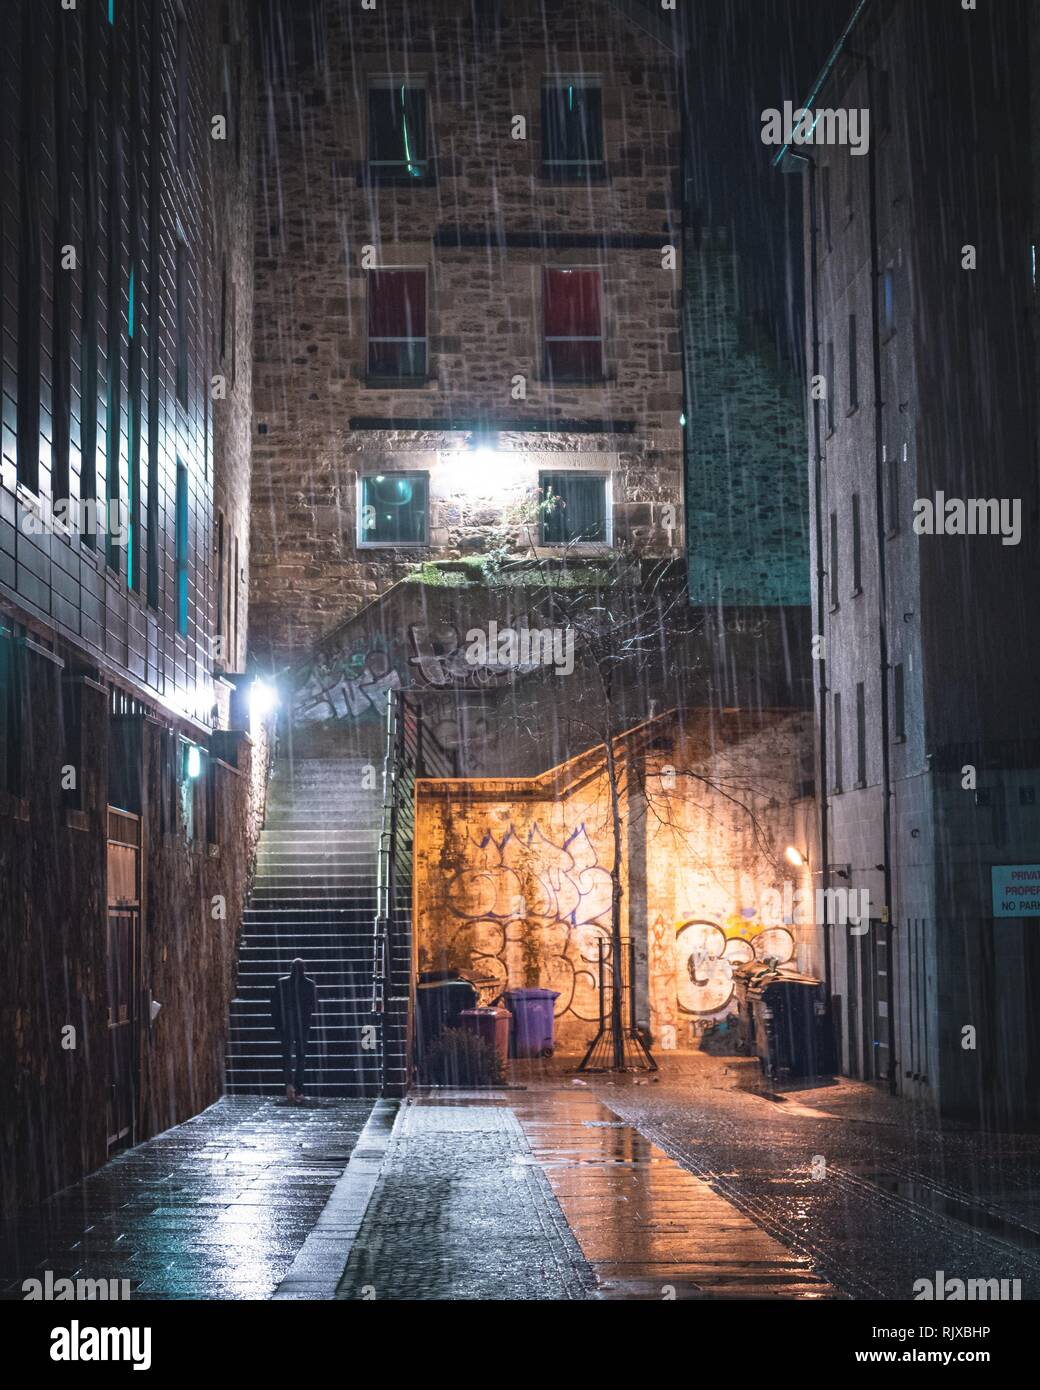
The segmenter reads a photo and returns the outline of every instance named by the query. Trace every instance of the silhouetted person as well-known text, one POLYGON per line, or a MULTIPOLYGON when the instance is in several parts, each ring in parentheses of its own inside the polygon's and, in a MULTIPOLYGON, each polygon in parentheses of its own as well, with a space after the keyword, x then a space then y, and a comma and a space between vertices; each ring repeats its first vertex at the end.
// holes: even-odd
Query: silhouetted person
POLYGON ((271 1014, 274 1027, 282 1042, 285 1086, 288 1100, 295 1103, 304 1098, 307 1043, 310 1026, 317 1004, 317 987, 315 981, 306 975, 304 962, 298 958, 292 961, 289 975, 279 978, 271 994, 271 1014), (295 1050, 295 1068, 292 1062, 295 1050))

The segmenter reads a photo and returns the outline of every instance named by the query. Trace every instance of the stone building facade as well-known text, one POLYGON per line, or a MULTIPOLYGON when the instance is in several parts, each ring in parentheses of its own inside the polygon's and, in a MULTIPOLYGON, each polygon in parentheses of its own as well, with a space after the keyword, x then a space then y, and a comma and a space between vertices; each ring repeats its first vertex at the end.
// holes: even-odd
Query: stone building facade
POLYGON ((778 162, 806 177, 807 362, 816 385, 810 416, 811 527, 817 669, 817 762, 823 853, 817 880, 868 890, 873 906, 869 933, 822 927, 846 1070, 943 1111, 1000 1127, 1037 1123, 1037 985, 1040 967, 1035 921, 1000 914, 995 900, 1005 875, 1039 859, 1036 596, 1039 573, 1035 363, 1030 324, 1035 315, 1035 231, 1029 178, 1029 37, 1036 24, 1025 5, 944 11, 938 39, 927 6, 875 0, 864 11, 815 95, 816 108, 869 111, 869 145, 861 155, 838 143, 788 147, 778 162), (1016 536, 941 524, 950 502, 966 507, 981 499, 1020 507, 1016 536), (974 60, 989 49, 1004 55, 999 73, 974 60))
POLYGON ((64 1187, 119 1148, 193 1114, 220 1094, 227 1005, 265 754, 248 735, 227 674, 244 669, 249 478, 253 100, 248 9, 242 2, 82 0, 71 8, 23 0, 6 8, 2 107, 2 460, 0 466, 0 1068, 5 1080, 0 1162, 5 1210, 64 1187))
POLYGON ((263 166, 257 217, 252 585, 253 633, 258 653, 279 666, 378 596, 417 559, 591 551, 625 546, 666 556, 683 554, 679 309, 681 244, 677 181, 679 142, 676 64, 667 17, 655 38, 607 0, 533 8, 520 0, 439 6, 435 20, 421 5, 375 9, 329 0, 322 5, 277 7, 264 75, 263 166), (539 507, 550 492, 563 504, 539 507))

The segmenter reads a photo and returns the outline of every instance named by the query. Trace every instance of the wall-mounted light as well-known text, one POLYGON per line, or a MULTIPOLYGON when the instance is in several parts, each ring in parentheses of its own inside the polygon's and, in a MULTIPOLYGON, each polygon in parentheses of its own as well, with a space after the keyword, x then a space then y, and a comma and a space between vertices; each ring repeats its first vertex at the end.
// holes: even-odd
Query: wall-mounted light
POLYGON ((200 776, 202 769, 202 760, 200 748, 196 745, 190 745, 188 749, 187 762, 187 777, 194 779, 200 776))
POLYGON ((484 433, 474 433, 471 437, 469 446, 473 461, 479 464, 486 465, 494 463, 500 455, 497 448, 498 440, 497 432, 486 432, 484 433))
POLYGON ((259 723, 277 707, 278 703, 277 691, 273 686, 262 680, 257 679, 252 682, 249 694, 250 723, 259 723))
POLYGON ((805 857, 794 845, 788 845, 785 849, 784 854, 788 863, 795 867, 802 867, 806 861, 805 857))

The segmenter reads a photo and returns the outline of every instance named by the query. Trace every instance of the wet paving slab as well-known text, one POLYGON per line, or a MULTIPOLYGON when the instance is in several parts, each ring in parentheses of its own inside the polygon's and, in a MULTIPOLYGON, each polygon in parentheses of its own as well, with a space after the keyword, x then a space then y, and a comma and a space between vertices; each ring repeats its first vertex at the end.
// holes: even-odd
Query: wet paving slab
POLYGON ((703 1181, 782 1244, 808 1258, 821 1277, 851 1298, 909 1300, 921 1278, 935 1280, 937 1270, 961 1279, 1019 1280, 1021 1299, 1040 1298, 1040 1135, 985 1135, 958 1124, 946 1124, 875 1087, 847 1081, 799 1088, 781 1096, 733 1082, 733 1060, 700 1055, 672 1064, 663 1058, 660 1078, 649 1084, 630 1077, 593 1079, 590 1089, 615 1115, 633 1125, 685 1169, 703 1181))
POLYGON ((552 1084, 494 1093, 430 1092, 416 1094, 401 1111, 379 1181, 336 1296, 345 1299, 698 1299, 829 1298, 839 1296, 815 1273, 810 1261, 782 1245, 589 1094, 552 1084))
POLYGON ((258 1097, 227 1097, 196 1117, 111 1160, 97 1172, 33 1210, 0 1225, 0 1298, 25 1298, 24 1280, 45 1278, 128 1280, 131 1299, 266 1299, 271 1297, 300 1251, 336 1186, 372 1108, 366 1102, 314 1102, 302 1107, 258 1097))
POLYGON ((534 1162, 541 1167, 597 1281, 597 1296, 609 1299, 827 1299, 841 1296, 820 1277, 807 1257, 792 1252, 645 1137, 634 1126, 620 1119, 591 1094, 562 1088, 535 1087, 513 1107, 530 1143, 534 1162))

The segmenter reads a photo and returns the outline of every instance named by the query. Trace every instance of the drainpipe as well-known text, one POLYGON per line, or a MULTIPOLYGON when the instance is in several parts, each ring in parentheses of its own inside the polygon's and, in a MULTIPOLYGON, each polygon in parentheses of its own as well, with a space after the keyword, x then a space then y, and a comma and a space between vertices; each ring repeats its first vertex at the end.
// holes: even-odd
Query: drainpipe
MULTIPOLYGON (((878 649, 882 751, 882 813, 884 906, 888 917, 886 956, 888 1007, 888 1086, 891 1094, 897 1094, 896 1065, 896 1015, 895 918, 892 909, 892 788, 890 762, 889 661, 887 622, 887 578, 885 532, 883 445, 884 403, 882 396, 882 375, 879 307, 881 279, 878 214, 876 145, 872 140, 868 153, 869 223, 871 266, 871 323, 874 402, 875 505, 876 545, 878 572, 878 649)), ((870 55, 849 48, 850 55, 862 61, 867 73, 868 109, 873 111, 876 65, 870 55)))
MULTIPOLYGON (((830 886, 827 732, 828 727, 826 647, 817 664, 818 751, 819 783, 817 790, 820 815, 821 884, 825 893, 830 886)), ((820 375, 820 348, 818 314, 818 232, 816 217, 816 160, 811 156, 789 149, 787 155, 807 166, 809 182, 810 282, 811 381, 820 375)), ((824 558, 823 499, 822 470, 823 463, 819 401, 811 400, 813 420, 813 487, 815 522, 816 571, 816 610, 821 629, 824 624, 826 592, 826 572, 824 558)), ((825 919, 822 924, 824 955, 824 977, 829 1000, 832 986, 832 953, 830 925, 825 919)))

